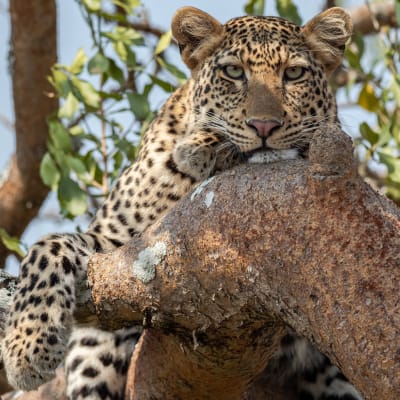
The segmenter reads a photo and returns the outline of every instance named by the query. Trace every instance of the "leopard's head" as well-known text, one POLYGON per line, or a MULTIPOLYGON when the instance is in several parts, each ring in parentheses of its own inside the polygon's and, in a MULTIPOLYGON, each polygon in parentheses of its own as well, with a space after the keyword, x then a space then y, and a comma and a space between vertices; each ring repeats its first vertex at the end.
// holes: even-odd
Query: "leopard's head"
POLYGON ((352 22, 346 11, 337 7, 329 9, 315 17, 302 27, 279 17, 253 17, 249 16, 232 19, 223 25, 206 13, 192 7, 184 7, 175 14, 172 24, 173 34, 178 43, 182 58, 191 71, 193 108, 195 113, 194 122, 197 129, 216 131, 241 154, 248 155, 259 150, 296 148, 305 153, 314 131, 324 124, 337 124, 336 104, 328 86, 329 75, 342 61, 345 44, 352 32, 352 22))

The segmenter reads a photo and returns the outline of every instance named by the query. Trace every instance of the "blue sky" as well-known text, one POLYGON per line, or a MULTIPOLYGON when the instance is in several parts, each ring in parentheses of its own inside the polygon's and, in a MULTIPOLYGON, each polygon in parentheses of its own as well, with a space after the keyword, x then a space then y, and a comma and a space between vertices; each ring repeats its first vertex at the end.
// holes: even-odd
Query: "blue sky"
MULTIPOLYGON (((220 0, 200 0, 196 1, 180 0, 142 0, 147 9, 150 21, 160 28, 168 29, 173 13, 180 7, 187 5, 195 6, 204 10, 223 22, 229 19, 243 14, 243 8, 244 0, 232 0, 228 2, 220 0)), ((78 49, 82 47, 90 52, 90 41, 89 34, 74 0, 58 0, 58 32, 59 62, 67 64, 71 63, 78 49)), ((10 30, 7 0, 0 0, 0 116, 13 122, 13 112, 10 76, 8 72, 8 58, 10 30)), ((62 224, 58 218, 54 218, 58 213, 57 205, 53 195, 51 196, 42 209, 42 215, 33 222, 23 237, 24 242, 30 245, 42 235, 55 231, 70 231, 75 226, 69 222, 62 224), (50 214, 52 218, 44 218, 50 214)), ((15 148, 13 132, 0 122, 0 176, 2 171, 7 164, 15 148)), ((296 1, 301 15, 305 21, 320 11, 325 1, 319 0, 317 1, 296 1)), ((359 123, 354 120, 354 115, 347 116, 345 111, 343 115, 345 125, 351 130, 356 129, 359 123)), ((276 15, 273 1, 267 1, 266 15, 276 15)), ((11 260, 8 267, 16 272, 16 262, 11 260)), ((352 5, 362 3, 362 0, 345 2, 352 5)))

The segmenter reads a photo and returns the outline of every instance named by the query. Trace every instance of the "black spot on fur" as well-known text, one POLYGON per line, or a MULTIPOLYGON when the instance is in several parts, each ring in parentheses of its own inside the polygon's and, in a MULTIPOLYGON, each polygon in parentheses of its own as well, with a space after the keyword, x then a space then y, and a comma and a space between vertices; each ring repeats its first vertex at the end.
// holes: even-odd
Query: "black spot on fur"
POLYGON ((50 295, 52 296, 47 297, 46 302, 47 306, 49 307, 53 304, 55 300, 54 296, 50 295))
POLYGON ((50 345, 54 345, 58 343, 58 340, 56 336, 54 335, 49 335, 47 339, 47 341, 50 345))
POLYGON ((93 347, 97 346, 98 344, 98 342, 96 338, 90 337, 86 337, 88 338, 82 338, 80 342, 82 346, 93 347))
POLYGON ((52 255, 56 256, 58 255, 61 248, 61 247, 60 243, 56 242, 53 242, 51 246, 51 251, 50 249, 51 254, 54 254, 52 255))
POLYGON ((76 270, 76 268, 70 261, 67 257, 63 256, 62 261, 62 266, 65 273, 66 274, 68 274, 72 272, 75 276, 76 270))
POLYGON ((42 256, 39 263, 39 268, 42 272, 43 271, 47 268, 48 264, 48 260, 46 256, 42 256))
POLYGON ((52 272, 54 273, 51 273, 49 282, 50 286, 50 287, 54 287, 56 285, 60 283, 60 281, 59 277, 56 273, 52 272))
POLYGON ((108 353, 101 355, 99 359, 100 359, 101 363, 106 367, 112 363, 113 362, 113 358, 112 354, 108 353))
POLYGON ((48 314, 46 313, 42 313, 40 316, 40 320, 45 323, 46 322, 48 321, 48 314))
POLYGON ((70 372, 71 371, 75 371, 78 366, 83 362, 83 359, 79 357, 75 358, 69 367, 70 372))
POLYGON ((92 378, 96 377, 99 373, 99 371, 92 367, 87 367, 82 371, 82 375, 86 377, 92 378))

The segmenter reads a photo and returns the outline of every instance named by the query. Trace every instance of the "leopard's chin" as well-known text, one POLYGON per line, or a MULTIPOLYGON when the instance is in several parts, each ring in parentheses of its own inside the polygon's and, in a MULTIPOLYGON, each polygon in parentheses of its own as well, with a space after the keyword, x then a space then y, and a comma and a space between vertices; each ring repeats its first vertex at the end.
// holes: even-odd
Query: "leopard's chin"
POLYGON ((274 162, 284 160, 289 160, 302 158, 297 149, 283 149, 281 150, 275 149, 259 148, 245 154, 247 164, 248 163, 258 163, 262 164, 274 162))

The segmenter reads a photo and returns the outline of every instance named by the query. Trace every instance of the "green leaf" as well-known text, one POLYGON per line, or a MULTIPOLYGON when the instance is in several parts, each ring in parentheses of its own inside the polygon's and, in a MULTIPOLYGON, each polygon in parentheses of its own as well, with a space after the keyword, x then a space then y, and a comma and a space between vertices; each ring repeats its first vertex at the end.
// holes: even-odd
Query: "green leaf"
POLYGON ((57 166, 50 154, 47 152, 43 158, 40 165, 40 175, 43 182, 53 190, 56 190, 61 176, 57 166))
POLYGON ((68 177, 63 177, 60 182, 58 193, 58 197, 60 204, 63 209, 67 211, 66 216, 77 216, 82 214, 86 212, 87 208, 87 204, 86 195, 76 182, 75 182, 68 177))
POLYGON ((396 18, 398 25, 400 25, 400 0, 396 0, 395 4, 395 8, 396 18))
POLYGON ((49 120, 49 136, 51 142, 55 148, 64 152, 71 152, 71 139, 67 131, 61 123, 57 120, 49 120))
POLYGON ((160 87, 165 91, 168 93, 172 93, 176 88, 172 83, 159 79, 157 76, 153 75, 150 76, 150 77, 153 83, 154 84, 160 87))
POLYGON ((117 0, 113 0, 113 3, 118 6, 122 8, 128 15, 132 14, 134 9, 140 6, 141 3, 140 0, 122 0, 124 1, 117 0))
POLYGON ((172 34, 171 30, 170 30, 166 32, 161 36, 159 41, 154 51, 154 55, 158 55, 164 51, 171 43, 172 38, 172 34))
POLYGON ((292 0, 276 0, 276 7, 278 12, 280 16, 286 18, 290 20, 298 25, 302 25, 302 20, 299 14, 296 6, 293 2, 292 0))
POLYGON ((82 101, 87 105, 94 108, 98 108, 100 104, 101 98, 99 94, 95 89, 89 82, 79 79, 75 77, 72 77, 72 82, 74 86, 78 91, 76 94, 78 98, 79 95, 81 101, 82 101))
POLYGON ((160 57, 156 57, 156 59, 160 66, 168 71, 174 76, 177 78, 180 85, 184 83, 185 82, 187 78, 185 74, 174 65, 170 64, 165 61, 160 57))
POLYGON ((138 121, 142 121, 146 119, 146 118, 150 112, 150 106, 147 97, 142 94, 136 92, 134 93, 127 93, 127 96, 131 109, 135 116, 138 121))
POLYGON ((135 53, 131 50, 130 46, 125 44, 122 42, 116 42, 113 47, 115 51, 123 62, 127 65, 128 69, 134 69, 136 66, 136 57, 135 53))
POLYGON ((377 141, 377 146, 384 146, 391 142, 393 138, 393 135, 392 137, 390 126, 383 124, 384 125, 380 125, 379 138, 378 143, 377 141))
POLYGON ((84 51, 81 47, 76 55, 72 63, 68 68, 68 69, 72 74, 77 75, 82 72, 84 66, 88 58, 84 52, 84 51))
POLYGON ((18 238, 11 236, 2 228, 0 228, 0 239, 4 246, 9 250, 17 254, 21 257, 24 257, 25 255, 20 246, 20 241, 18 238))
POLYGON ((69 94, 72 89, 72 86, 70 81, 66 73, 60 70, 53 66, 52 70, 52 74, 49 78, 50 83, 54 86, 57 91, 59 95, 59 96, 64 98, 69 94))
POLYGON ((260 16, 264 15, 265 9, 265 1, 263 0, 248 0, 244 7, 244 11, 249 15, 260 15, 260 16))
POLYGON ((98 52, 89 60, 87 68, 88 68, 88 72, 91 74, 100 74, 107 73, 109 69, 110 66, 108 58, 103 55, 102 53, 98 52))
POLYGON ((72 170, 78 175, 82 175, 86 174, 87 170, 85 165, 79 158, 68 155, 67 154, 66 161, 67 163, 71 170, 72 170))
POLYGON ((123 155, 121 151, 116 151, 114 155, 113 154, 114 166, 114 170, 116 174, 119 174, 119 171, 122 165, 124 159, 123 155))
POLYGON ((371 145, 375 145, 378 142, 379 138, 379 134, 372 130, 369 125, 365 122, 361 123, 359 130, 360 129, 361 136, 368 141, 371 145))
POLYGON ((99 11, 101 8, 101 0, 82 0, 82 2, 89 11, 95 12, 99 11))
POLYGON ((392 155, 390 153, 392 149, 388 148, 381 150, 378 154, 380 161, 387 166, 388 171, 387 184, 393 187, 391 188, 397 187, 397 189, 400 189, 400 157, 392 155))
POLYGON ((67 96, 66 99, 61 107, 59 108, 58 113, 58 117, 61 118, 66 118, 71 119, 79 108, 79 102, 74 95, 73 95, 71 91, 67 96))
POLYGON ((123 71, 119 68, 114 60, 110 58, 108 58, 109 65, 109 69, 108 74, 109 72, 110 77, 121 84, 123 84, 125 80, 123 71))
POLYGON ((119 42, 130 46, 133 45, 139 46, 144 44, 143 36, 138 32, 135 29, 127 27, 117 26, 114 32, 103 33, 103 35, 115 42, 119 42))
POLYGON ((365 109, 372 112, 377 111, 379 108, 379 99, 375 94, 373 85, 370 83, 366 83, 363 87, 359 95, 358 102, 359 105, 365 109))
POLYGON ((81 136, 85 134, 85 133, 83 129, 80 125, 76 125, 69 128, 69 133, 73 136, 81 136))

